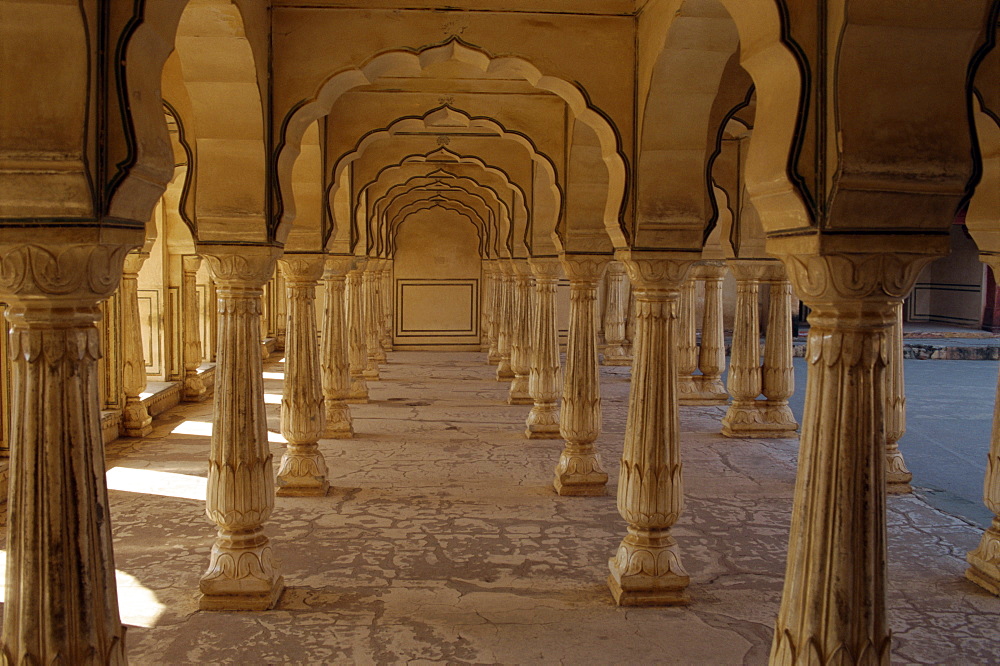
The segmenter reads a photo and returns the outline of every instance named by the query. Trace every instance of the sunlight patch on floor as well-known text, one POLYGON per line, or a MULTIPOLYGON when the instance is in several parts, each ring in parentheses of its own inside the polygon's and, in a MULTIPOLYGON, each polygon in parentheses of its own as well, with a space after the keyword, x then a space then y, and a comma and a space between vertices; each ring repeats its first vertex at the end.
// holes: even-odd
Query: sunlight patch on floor
POLYGON ((108 489, 122 491, 204 501, 207 493, 207 481, 205 477, 153 470, 121 467, 114 467, 106 472, 108 489))

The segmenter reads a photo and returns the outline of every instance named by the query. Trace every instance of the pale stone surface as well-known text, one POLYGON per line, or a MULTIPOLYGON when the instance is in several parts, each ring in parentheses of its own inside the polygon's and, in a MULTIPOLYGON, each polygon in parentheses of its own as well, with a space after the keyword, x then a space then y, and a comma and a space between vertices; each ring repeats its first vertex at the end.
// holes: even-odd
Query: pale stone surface
MULTIPOLYGON (((372 404, 355 406, 357 440, 321 440, 337 491, 327 498, 277 498, 271 526, 288 586, 275 609, 266 613, 199 613, 194 595, 211 528, 198 518, 203 501, 127 490, 111 490, 117 568, 133 577, 165 606, 159 619, 128 629, 130 663, 361 663, 418 660, 502 663, 655 663, 669 659, 682 664, 766 664, 781 590, 798 440, 731 440, 717 434, 722 407, 683 407, 680 420, 685 459, 686 509, 673 529, 683 544, 693 604, 684 608, 616 609, 603 583, 608 553, 620 541, 621 523, 614 500, 629 387, 628 368, 602 368, 603 432, 596 442, 610 476, 608 497, 557 497, 551 489, 552 442, 524 440, 518 430, 524 409, 501 404, 506 387, 493 382, 493 368, 481 363, 481 353, 396 352, 380 383, 372 386, 372 404)), ((920 664, 996 662, 995 626, 1000 620, 1000 600, 962 579, 963 553, 975 546, 980 531, 909 496, 889 497, 889 619, 893 634, 893 662, 920 664)), ((110 447, 108 466, 204 478, 207 436, 190 434, 181 424, 211 423, 211 404, 189 404, 154 419, 154 432, 144 440, 119 440, 110 447)), ((279 405, 267 403, 274 460, 285 446, 277 438, 279 405)), ((136 609, 123 592, 122 618, 134 625, 136 609)), ((266 394, 282 394, 281 379, 264 379, 266 394)), ((264 370, 281 371, 276 355, 264 370)))
POLYGON ((605 278, 607 282, 605 308, 603 324, 606 345, 603 358, 603 365, 631 365, 631 357, 625 348, 627 310, 629 295, 629 288, 624 266, 619 261, 612 261, 608 267, 605 278))
POLYGON ((183 343, 182 348, 184 368, 184 384, 183 397, 185 401, 200 401, 208 398, 208 390, 198 372, 202 357, 199 309, 197 291, 197 274, 203 259, 197 255, 184 255, 182 259, 182 279, 181 290, 183 343))
POLYGON ((325 414, 324 438, 349 438, 354 435, 350 409, 346 403, 350 390, 348 336, 346 316, 346 275, 350 271, 352 260, 347 257, 329 257, 326 261, 323 279, 326 284, 326 303, 322 333, 321 369, 323 374, 323 389, 325 414))
POLYGON ((122 416, 122 427, 126 436, 142 437, 150 433, 152 418, 141 399, 141 394, 145 391, 147 383, 139 316, 137 281, 139 270, 149 254, 138 252, 131 252, 125 258, 120 289, 120 294, 122 305, 122 383, 125 399, 122 416))
POLYGON ((903 371, 903 307, 900 303, 895 306, 894 321, 888 335, 886 379, 886 475, 887 491, 891 493, 905 493, 913 491, 910 484, 913 477, 906 464, 898 443, 906 431, 906 401, 903 371))
POLYGON ((535 296, 528 351, 530 358, 529 392, 533 405, 526 420, 525 437, 539 439, 560 439, 559 416, 559 400, 562 387, 561 382, 558 337, 555 308, 555 295, 556 285, 562 272, 559 259, 532 259, 530 263, 535 283, 535 296))
POLYGON ((498 361, 495 375, 497 380, 501 382, 513 380, 514 374, 511 365, 511 344, 513 332, 514 300, 515 293, 513 269, 509 261, 501 260, 498 265, 499 273, 498 295, 497 300, 498 306, 495 316, 497 321, 498 349, 498 361))
POLYGON ((366 324, 362 278, 366 261, 364 258, 354 258, 353 267, 348 273, 346 278, 347 292, 347 321, 349 356, 349 371, 351 382, 347 402, 351 404, 362 404, 368 401, 368 390, 365 371, 368 361, 366 338, 366 324))
POLYGON ((700 344, 698 352, 698 365, 701 375, 696 377, 696 391, 687 397, 686 404, 725 404, 729 399, 729 394, 721 378, 722 373, 725 369, 725 344, 723 324, 723 308, 722 285, 726 270, 724 262, 718 261, 704 261, 697 264, 691 271, 704 282, 704 305, 700 344))
POLYGON ((510 351, 510 367, 513 374, 509 389, 508 404, 533 404, 529 389, 531 354, 531 299, 532 283, 531 270, 526 260, 518 260, 513 263, 513 295, 511 313, 512 317, 510 351))

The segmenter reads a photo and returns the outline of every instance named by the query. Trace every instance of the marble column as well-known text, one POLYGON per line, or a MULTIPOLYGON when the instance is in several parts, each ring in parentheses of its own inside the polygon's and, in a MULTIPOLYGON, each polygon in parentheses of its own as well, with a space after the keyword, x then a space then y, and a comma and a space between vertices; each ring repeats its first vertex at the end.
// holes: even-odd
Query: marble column
POLYGON ((604 353, 603 364, 611 366, 631 365, 631 358, 625 348, 625 331, 627 315, 628 295, 625 268, 619 261, 612 261, 608 266, 606 276, 607 283, 605 311, 603 320, 606 345, 604 353))
POLYGON ((200 580, 201 610, 265 610, 273 607, 283 588, 283 581, 263 527, 273 508, 274 492, 272 459, 267 438, 267 420, 263 396, 262 362, 259 353, 259 325, 263 287, 273 273, 279 249, 267 246, 201 246, 198 251, 205 257, 216 280, 219 303, 219 345, 214 394, 214 420, 209 459, 206 513, 218 528, 218 535, 212 549, 209 567, 200 580))
POLYGON ((516 260, 514 264, 514 293, 512 315, 512 328, 510 366, 514 376, 511 381, 508 398, 508 404, 533 404, 529 389, 531 354, 530 347, 531 339, 531 270, 526 260, 516 260))
POLYGON ((783 265, 779 263, 771 263, 765 275, 769 288, 768 322, 765 334, 764 356, 762 368, 762 393, 765 399, 758 401, 766 428, 770 436, 782 437, 795 435, 798 425, 788 403, 794 392, 794 370, 793 365, 791 316, 792 290, 783 265))
MULTIPOLYGON (((481 284, 479 317, 480 331, 480 351, 489 353, 490 349, 489 337, 490 331, 490 320, 492 303, 491 298, 491 291, 493 287, 493 280, 492 269, 488 261, 484 259, 481 263, 481 284)), ((489 356, 487 356, 487 362, 489 365, 489 356)))
POLYGON ((362 280, 366 258, 354 258, 353 267, 348 273, 346 278, 347 292, 347 316, 348 330, 349 372, 351 380, 350 390, 346 402, 350 404, 363 404, 368 402, 369 396, 365 373, 368 358, 366 342, 365 315, 362 280))
POLYGON ((675 335, 678 298, 690 261, 674 258, 665 253, 619 251, 617 256, 625 264, 636 298, 636 334, 628 412, 617 499, 619 512, 628 524, 628 533, 610 563, 609 587, 618 605, 676 605, 689 603, 687 588, 689 578, 680 561, 679 550, 670 530, 683 508, 682 466, 680 454, 675 335))
POLYGON ((771 653, 771 664, 814 663, 889 663, 890 633, 886 616, 885 373, 889 331, 895 316, 894 309, 913 284, 920 269, 933 257, 917 255, 841 253, 829 255, 793 255, 783 257, 797 294, 813 309, 809 317, 807 386, 784 587, 771 653))
POLYGON ((5 230, 0 241, 0 298, 8 304, 10 379, 10 444, 6 584, 3 619, 2 650, 7 663, 125 664, 125 630, 119 616, 99 409, 98 362, 100 355, 99 302, 112 294, 119 283, 132 234, 121 233, 121 245, 111 241, 88 243, 49 239, 44 230, 32 230, 32 243, 16 243, 18 230, 5 230))
POLYGON ((908 469, 898 444, 906 430, 906 402, 903 372, 903 311, 902 302, 896 306, 895 319, 889 334, 889 340, 886 377, 886 475, 887 491, 891 494, 903 494, 911 492, 912 473, 908 469))
POLYGON ((498 352, 499 358, 496 373, 496 381, 509 381, 513 379, 514 373, 510 366, 511 348, 511 342, 513 331, 514 294, 515 295, 513 272, 513 268, 509 260, 501 260, 498 264, 498 292, 496 317, 498 341, 498 352))
POLYGON ((499 318, 501 283, 502 275, 496 260, 484 261, 484 271, 488 272, 489 278, 486 296, 486 305, 484 309, 487 314, 485 331, 488 342, 488 350, 487 363, 491 365, 498 365, 500 358, 498 343, 499 318))
POLYGON ((123 372, 122 382, 125 398, 122 419, 122 424, 126 437, 144 437, 152 431, 151 418, 146 407, 142 402, 141 395, 146 389, 147 383, 138 306, 138 273, 142 265, 148 257, 148 253, 130 252, 125 258, 120 290, 122 302, 122 329, 121 333, 123 372))
POLYGON ((696 404, 697 379, 694 375, 698 367, 698 354, 696 316, 696 291, 697 281, 692 270, 682 286, 678 303, 677 339, 678 389, 678 397, 680 404, 696 404))
POLYGON ((326 303, 322 341, 321 365, 325 415, 323 438, 353 438, 353 425, 350 410, 346 403, 350 393, 351 378, 349 370, 348 331, 346 317, 346 275, 351 270, 352 258, 332 256, 326 259, 323 277, 326 284, 326 303))
POLYGON ((607 258, 587 255, 567 255, 562 258, 564 270, 570 281, 570 322, 566 366, 560 415, 560 433, 566 442, 555 469, 554 488, 559 495, 580 496, 598 496, 604 494, 609 475, 603 469, 594 443, 601 431, 601 404, 597 342, 597 313, 596 304, 598 283, 607 266, 607 258))
MULTIPOLYGON (((968 553, 967 558, 970 565, 966 572, 966 578, 995 595, 1000 595, 1000 399, 995 404, 992 427, 990 448, 987 456, 983 497, 985 506, 994 514, 990 527, 983 533, 978 547, 968 553)), ((993 255, 981 255, 983 260, 989 264, 995 275, 1000 274, 1000 257, 993 255)), ((1000 381, 996 394, 1000 397, 1000 381)))
POLYGON ((198 402, 207 399, 208 390, 198 372, 202 359, 199 307, 197 291, 197 274, 203 259, 197 255, 183 255, 182 260, 182 277, 181 292, 184 376, 183 381, 183 400, 189 402, 198 402))
POLYGON ((393 318, 392 311, 392 260, 387 259, 383 259, 381 263, 382 267, 381 271, 380 294, 382 334, 381 341, 383 352, 389 352, 393 350, 392 339, 392 322, 393 318))
POLYGON ((281 431, 287 443, 277 474, 277 496, 325 496, 329 487, 326 463, 317 443, 324 431, 325 418, 316 324, 315 289, 323 274, 325 258, 323 254, 286 254, 279 260, 286 288, 287 318, 285 346, 284 389, 281 405, 281 431))
POLYGON ((701 338, 698 354, 698 365, 701 375, 695 376, 695 391, 687 396, 686 404, 703 405, 721 405, 729 402, 729 394, 721 378, 725 365, 725 345, 723 323, 722 283, 726 268, 722 261, 702 261, 691 268, 694 275, 703 281, 705 286, 701 338))
POLYGON ((378 309, 377 281, 376 276, 378 259, 369 259, 365 270, 362 274, 362 297, 364 301, 364 331, 366 346, 366 363, 364 371, 366 381, 376 381, 380 380, 379 371, 379 363, 385 361, 385 354, 382 349, 379 334, 380 327, 378 309))
POLYGON ((559 400, 562 388, 560 373, 560 355, 555 300, 556 287, 562 270, 558 259, 530 259, 530 266, 535 282, 534 315, 531 319, 532 328, 528 350, 530 361, 529 390, 533 405, 526 420, 525 436, 530 439, 560 439, 559 400))

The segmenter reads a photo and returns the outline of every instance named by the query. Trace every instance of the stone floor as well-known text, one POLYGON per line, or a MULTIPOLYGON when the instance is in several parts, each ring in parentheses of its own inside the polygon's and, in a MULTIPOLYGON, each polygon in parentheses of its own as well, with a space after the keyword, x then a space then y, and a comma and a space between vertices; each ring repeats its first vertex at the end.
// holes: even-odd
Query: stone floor
MULTIPOLYGON (((109 462, 117 565, 132 664, 235 663, 392 663, 408 661, 467 663, 600 663, 765 664, 780 596, 798 440, 728 440, 717 434, 723 408, 705 407, 681 409, 687 506, 675 530, 692 582, 689 608, 615 608, 604 582, 608 560, 625 532, 614 498, 628 390, 628 368, 602 368, 605 433, 598 442, 612 480, 605 498, 560 498, 549 485, 561 441, 527 441, 521 435, 527 407, 504 405, 506 386, 493 380, 482 354, 395 352, 371 388, 372 403, 354 407, 356 439, 322 441, 335 488, 327 498, 278 498, 269 530, 288 586, 276 609, 265 613, 198 612, 196 590, 214 535, 202 512, 211 404, 183 406, 157 419, 154 434, 142 440, 121 440, 110 447, 109 462)), ((893 659, 899 663, 995 663, 1000 661, 1000 601, 963 579, 965 552, 977 544, 979 531, 911 496, 890 498, 890 618, 894 634, 893 659)), ((283 446, 277 431, 282 366, 274 356, 264 374, 276 462, 283 446)))

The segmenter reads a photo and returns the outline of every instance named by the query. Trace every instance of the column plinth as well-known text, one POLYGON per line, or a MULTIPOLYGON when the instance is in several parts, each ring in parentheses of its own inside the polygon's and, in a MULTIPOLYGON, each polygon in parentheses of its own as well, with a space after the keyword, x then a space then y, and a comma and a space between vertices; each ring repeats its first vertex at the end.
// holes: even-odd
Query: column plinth
POLYGON ((138 307, 138 273, 142 265, 148 257, 148 253, 131 252, 125 258, 120 292, 122 299, 122 327, 123 385, 125 401, 122 417, 122 424, 126 437, 144 437, 152 431, 152 419, 146 407, 142 402, 141 395, 146 389, 147 383, 138 307))
POLYGON ((10 239, 16 232, 5 231, 0 247, 0 297, 8 303, 10 379, 10 450, 6 589, 4 605, 2 652, 8 663, 88 663, 125 664, 125 630, 119 616, 99 409, 98 362, 101 355, 99 329, 100 301, 110 296, 118 286, 126 253, 136 244, 120 243, 14 243, 10 239))
POLYGON ((559 396, 561 392, 560 363, 557 326, 555 308, 555 291, 561 271, 559 259, 547 259, 532 259, 530 265, 536 284, 535 312, 531 319, 532 327, 528 351, 530 358, 529 392, 533 405, 526 420, 525 436, 530 439, 561 439, 560 428, 559 396))
POLYGON ((606 345, 604 350, 603 365, 610 366, 626 366, 631 365, 632 359, 625 347, 626 342, 625 333, 627 315, 628 293, 627 279, 624 266, 619 261, 612 261, 608 266, 606 276, 607 284, 605 310, 603 323, 606 345))
POLYGON ((262 361, 259 351, 262 288, 273 273, 279 249, 265 246, 221 247, 200 247, 215 277, 219 302, 219 349, 217 355, 213 434, 210 448, 206 513, 219 529, 208 568, 200 582, 201 597, 200 608, 204 610, 264 610, 272 608, 283 588, 283 582, 263 527, 273 508, 274 494, 272 459, 268 446, 266 414, 263 397, 262 361))
POLYGON ((362 281, 366 258, 354 258, 353 269, 348 272, 346 280, 347 290, 347 309, 350 389, 346 400, 347 404, 363 404, 368 402, 369 396, 365 373, 368 358, 366 340, 364 297, 362 281))
POLYGON ((285 371, 284 390, 281 405, 281 431, 287 442, 286 450, 282 457, 277 475, 277 496, 325 496, 328 490, 327 465, 317 443, 325 428, 325 415, 316 327, 315 288, 323 273, 325 256, 317 254, 286 255, 279 260, 286 288, 287 316, 285 351, 285 371))
POLYGON ((533 404, 529 389, 531 354, 530 350, 531 322, 531 271, 526 261, 520 260, 514 262, 514 292, 512 312, 512 333, 510 347, 510 367, 513 374, 508 395, 508 404, 533 404))
POLYGON ((607 265, 607 258, 568 255, 562 258, 563 267, 570 281, 570 325, 567 352, 567 358, 560 415, 560 433, 566 442, 555 469, 553 485, 558 495, 579 496, 599 496, 605 494, 608 475, 604 470, 594 443, 601 431, 601 404, 598 357, 596 340, 597 324, 597 286, 607 265))
POLYGON ((609 563, 608 585, 618 605, 675 605, 688 603, 687 587, 689 578, 680 561, 678 547, 670 532, 683 507, 682 465, 680 457, 675 332, 679 292, 691 261, 650 253, 619 251, 618 255, 625 265, 634 290, 636 305, 636 332, 629 404, 617 499, 619 512, 628 524, 628 534, 609 563))
POLYGON ((199 309, 197 293, 197 274, 203 259, 197 255, 184 255, 182 259, 182 283, 181 288, 183 339, 183 361, 184 365, 183 398, 184 402, 199 402, 208 398, 208 390, 198 372, 202 357, 199 309))
POLYGON ((793 255, 782 257, 798 294, 811 308, 807 355, 809 368, 784 589, 771 652, 771 664, 851 662, 856 663, 889 663, 890 635, 886 614, 885 419, 885 376, 889 330, 894 318, 894 310, 931 256, 896 254, 833 253, 826 255, 793 255))
POLYGON ((350 410, 346 403, 350 392, 350 380, 347 324, 345 315, 346 307, 346 276, 351 268, 351 259, 344 257, 329 257, 326 261, 323 278, 326 285, 326 306, 322 339, 321 369, 323 376, 323 389, 325 416, 324 438, 353 438, 353 424, 350 410))

